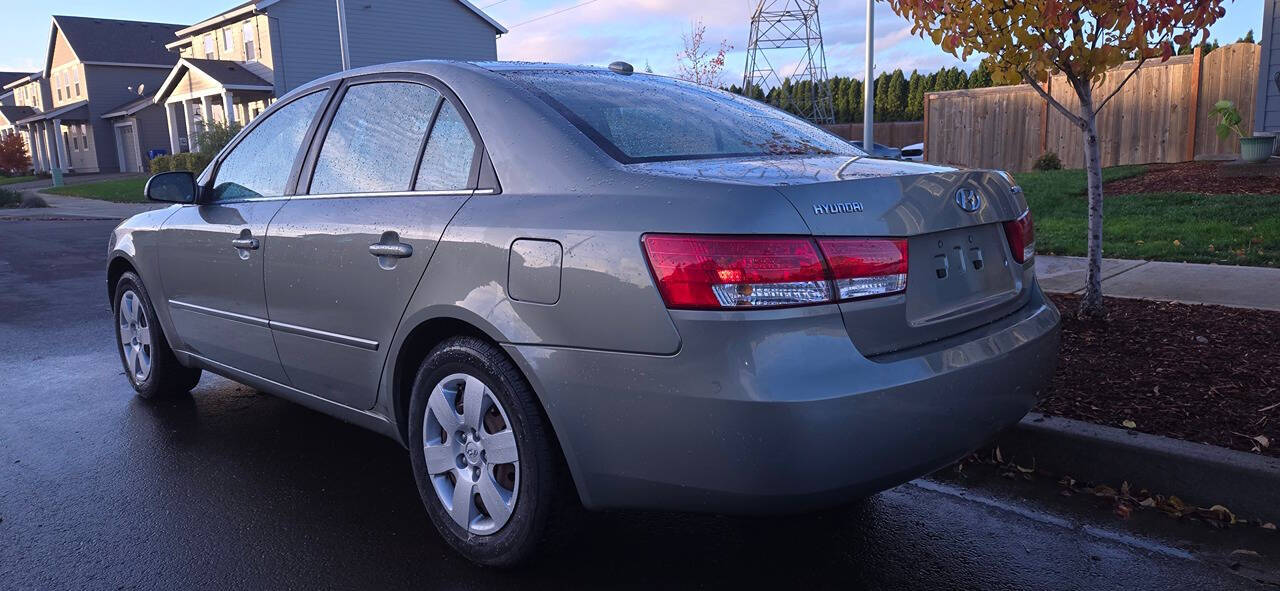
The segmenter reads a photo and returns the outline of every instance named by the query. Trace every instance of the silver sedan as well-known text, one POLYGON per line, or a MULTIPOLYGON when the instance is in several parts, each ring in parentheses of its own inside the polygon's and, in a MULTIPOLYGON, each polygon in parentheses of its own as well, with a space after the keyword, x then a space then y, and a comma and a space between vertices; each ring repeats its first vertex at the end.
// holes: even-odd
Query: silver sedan
POLYGON ((406 446, 424 505, 440 534, 471 561, 504 567, 529 558, 566 509, 633 508, 738 513, 796 512, 837 505, 907 481, 962 457, 1023 416, 1043 391, 1056 363, 1059 315, 1040 290, 1034 272, 1034 233, 1026 201, 1008 174, 872 159, 836 136, 753 100, 629 69, 498 63, 411 62, 353 70, 309 83, 281 98, 237 136, 201 174, 163 173, 148 182, 147 196, 173 205, 125 220, 110 236, 108 282, 124 373, 143 398, 185 395, 207 370, 383 434, 406 446))

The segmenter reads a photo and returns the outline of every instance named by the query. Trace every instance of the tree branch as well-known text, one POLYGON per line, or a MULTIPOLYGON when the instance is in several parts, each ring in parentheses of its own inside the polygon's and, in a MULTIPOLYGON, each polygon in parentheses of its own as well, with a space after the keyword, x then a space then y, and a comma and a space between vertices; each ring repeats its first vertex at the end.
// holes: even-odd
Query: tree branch
POLYGON ((1113 91, 1099 104, 1093 113, 1096 116, 1102 109, 1127 83, 1138 71, 1148 58, 1144 51, 1142 55, 1138 62, 1138 63, 1113 91))
POLYGON ((1029 84, 1040 96, 1064 115, 1070 121, 1078 127, 1082 129, 1086 129, 1086 122, 1082 117, 1070 111, 1050 95, 1040 86, 1038 82, 1025 71, 1020 71, 1019 73, 1025 82, 1029 84))

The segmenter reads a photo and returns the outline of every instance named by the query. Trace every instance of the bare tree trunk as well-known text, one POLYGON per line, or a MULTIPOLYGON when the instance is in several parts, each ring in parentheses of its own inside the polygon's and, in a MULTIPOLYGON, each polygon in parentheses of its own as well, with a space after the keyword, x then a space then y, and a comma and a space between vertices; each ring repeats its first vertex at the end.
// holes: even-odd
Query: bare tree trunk
POLYGON ((1088 181, 1088 267, 1085 291, 1080 303, 1080 315, 1085 316, 1102 316, 1104 312, 1101 278, 1103 214, 1103 196, 1100 149, 1098 139, 1095 110, 1092 99, 1092 88, 1087 80, 1077 85, 1076 91, 1081 103, 1081 114, 1084 120, 1083 132, 1085 165, 1088 181))

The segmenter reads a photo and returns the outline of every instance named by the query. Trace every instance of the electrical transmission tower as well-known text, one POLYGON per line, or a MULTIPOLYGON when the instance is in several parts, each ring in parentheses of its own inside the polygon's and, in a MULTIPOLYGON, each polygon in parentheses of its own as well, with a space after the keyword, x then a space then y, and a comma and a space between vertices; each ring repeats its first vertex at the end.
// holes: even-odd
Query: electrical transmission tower
POLYGON ((760 0, 752 18, 743 82, 743 94, 749 97, 757 97, 776 87, 782 94, 782 107, 816 123, 835 123, 835 114, 832 91, 828 80, 822 39, 817 0, 760 0), (809 82, 808 95, 797 100, 796 93, 802 82, 809 82), (795 62, 792 72, 780 74, 773 64, 784 65, 795 62), (789 80, 789 87, 783 84, 784 79, 789 80))

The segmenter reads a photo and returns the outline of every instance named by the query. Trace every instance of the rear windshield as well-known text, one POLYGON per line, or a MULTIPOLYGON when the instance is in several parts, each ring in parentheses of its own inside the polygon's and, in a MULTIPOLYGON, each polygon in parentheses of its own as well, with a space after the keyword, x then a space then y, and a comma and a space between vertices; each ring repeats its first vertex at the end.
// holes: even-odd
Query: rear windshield
POLYGON ((794 116, 760 102, 729 93, 670 78, 644 74, 625 75, 589 70, 525 70, 505 72, 506 76, 524 85, 561 113, 615 159, 625 163, 741 156, 831 154, 854 156, 863 153, 837 136, 794 116))

